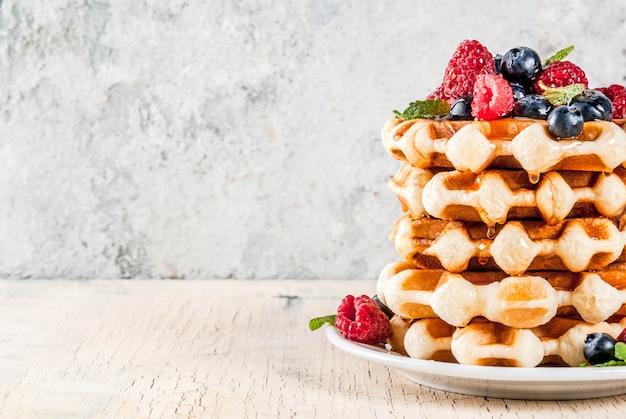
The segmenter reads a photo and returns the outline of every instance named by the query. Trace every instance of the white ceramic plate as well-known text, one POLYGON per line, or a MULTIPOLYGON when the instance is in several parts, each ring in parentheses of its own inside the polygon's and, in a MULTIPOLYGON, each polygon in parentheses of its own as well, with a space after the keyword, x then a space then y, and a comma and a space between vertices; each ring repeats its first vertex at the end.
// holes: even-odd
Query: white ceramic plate
POLYGON ((411 381, 440 390, 476 396, 515 399, 540 400, 558 400, 585 399, 620 395, 626 393, 626 367, 579 368, 573 367, 548 367, 526 368, 475 366, 454 364, 425 360, 414 359, 389 351, 382 347, 357 343, 345 339, 335 327, 327 326, 326 335, 330 342, 339 349, 359 358, 397 369, 411 381))

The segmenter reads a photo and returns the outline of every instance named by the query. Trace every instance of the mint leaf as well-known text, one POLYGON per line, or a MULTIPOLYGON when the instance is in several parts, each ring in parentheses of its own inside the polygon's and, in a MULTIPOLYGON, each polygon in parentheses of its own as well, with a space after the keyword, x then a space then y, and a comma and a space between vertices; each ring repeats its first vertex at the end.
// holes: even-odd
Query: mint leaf
POLYGON ((626 366, 626 361, 620 360, 612 360, 605 363, 597 364, 593 365, 593 367, 601 367, 620 366, 626 366))
POLYGON ((576 97, 584 92, 585 88, 584 84, 572 84, 567 86, 554 88, 546 86, 541 80, 538 83, 540 87, 544 90, 542 94, 552 105, 557 106, 564 105, 570 102, 572 98, 576 97))
POLYGON ((320 328, 326 323, 333 325, 335 324, 336 315, 328 315, 326 316, 314 318, 309 321, 309 329, 312 331, 316 330, 320 328))
POLYGON ((550 64, 556 62, 562 61, 570 52, 574 50, 574 46, 572 45, 568 47, 560 50, 553 55, 542 63, 543 67, 545 67, 550 64))
POLYGON ((399 119, 406 120, 420 118, 431 119, 447 115, 449 113, 450 107, 446 101, 439 99, 431 99, 427 100, 411 102, 407 108, 402 113, 396 110, 392 111, 399 119))
POLYGON ((620 360, 625 361, 626 361, 626 343, 622 342, 617 342, 615 346, 615 357, 620 360))

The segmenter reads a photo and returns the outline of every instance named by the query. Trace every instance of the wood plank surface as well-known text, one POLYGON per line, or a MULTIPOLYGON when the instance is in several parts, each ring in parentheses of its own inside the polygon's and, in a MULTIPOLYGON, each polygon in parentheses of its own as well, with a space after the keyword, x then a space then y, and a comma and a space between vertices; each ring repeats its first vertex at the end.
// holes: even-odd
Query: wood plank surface
POLYGON ((175 280, 101 280, 79 281, 57 280, 0 281, 0 417, 15 418, 86 417, 156 417, 263 418, 283 417, 328 418, 419 418, 423 417, 474 418, 619 417, 626 407, 626 396, 578 401, 517 401, 466 396, 435 390, 412 383, 394 370, 355 358, 336 349, 327 341, 323 331, 308 331, 308 320, 312 317, 333 313, 344 294, 374 293, 375 281, 285 280, 207 280, 203 281, 175 280))

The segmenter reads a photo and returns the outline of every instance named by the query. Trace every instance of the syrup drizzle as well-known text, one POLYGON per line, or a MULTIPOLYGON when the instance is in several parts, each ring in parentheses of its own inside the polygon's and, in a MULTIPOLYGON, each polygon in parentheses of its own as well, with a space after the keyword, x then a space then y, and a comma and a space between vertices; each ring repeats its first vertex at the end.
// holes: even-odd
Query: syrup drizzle
POLYGON ((489 254, 488 249, 486 252, 487 246, 487 245, 484 240, 480 240, 477 247, 478 251, 477 260, 480 265, 486 265, 489 259, 489 254))

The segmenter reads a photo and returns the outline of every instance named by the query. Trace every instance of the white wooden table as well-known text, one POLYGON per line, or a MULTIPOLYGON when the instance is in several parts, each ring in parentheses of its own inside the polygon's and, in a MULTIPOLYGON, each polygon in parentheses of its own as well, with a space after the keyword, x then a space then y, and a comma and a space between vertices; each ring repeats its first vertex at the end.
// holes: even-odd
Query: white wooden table
POLYGON ((468 418, 621 417, 626 407, 626 396, 580 401, 521 401, 481 398, 443 392, 414 384, 393 370, 355 358, 336 349, 327 341, 323 331, 308 331, 308 320, 312 317, 333 313, 344 294, 372 294, 376 281, 336 280, 287 281, 209 280, 100 280, 80 281, 58 280, 2 280, 0 284, 0 418, 71 417, 182 417, 249 418, 282 417, 329 418, 407 417, 468 418))

